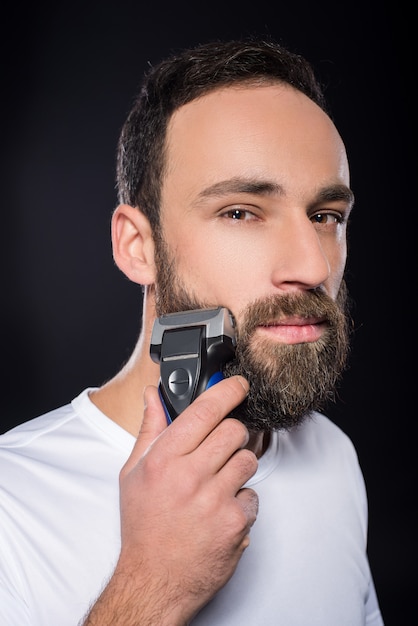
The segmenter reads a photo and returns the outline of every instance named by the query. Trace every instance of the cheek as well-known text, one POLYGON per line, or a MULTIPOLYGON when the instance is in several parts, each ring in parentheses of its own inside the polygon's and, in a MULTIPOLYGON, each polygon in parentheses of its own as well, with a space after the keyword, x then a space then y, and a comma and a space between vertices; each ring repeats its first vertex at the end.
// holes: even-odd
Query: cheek
POLYGON ((236 310, 246 303, 249 297, 253 297, 256 285, 260 285, 261 276, 267 276, 266 270, 261 267, 260 260, 249 246, 235 245, 230 240, 222 240, 218 237, 211 238, 208 231, 203 238, 192 238, 184 237, 182 246, 177 245, 175 254, 177 269, 185 285, 208 303, 215 304, 222 304, 236 310))
POLYGON ((327 282, 327 289, 329 296, 335 300, 336 298, 344 275, 346 263, 346 247, 345 243, 340 245, 335 254, 329 257, 330 265, 330 276, 327 282))

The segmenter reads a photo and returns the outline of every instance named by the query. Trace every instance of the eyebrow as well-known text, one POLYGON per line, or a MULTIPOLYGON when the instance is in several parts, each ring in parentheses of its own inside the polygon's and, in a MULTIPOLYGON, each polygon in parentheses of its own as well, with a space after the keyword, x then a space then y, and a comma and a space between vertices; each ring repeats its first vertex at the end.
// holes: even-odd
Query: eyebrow
POLYGON ((221 181, 218 182, 204 189, 198 194, 197 201, 212 197, 222 197, 222 196, 234 193, 247 193, 257 195, 283 195, 284 191, 282 186, 272 181, 238 177, 233 177, 233 178, 221 181))
POLYGON ((343 201, 353 207, 354 201, 354 194, 352 190, 345 185, 341 184, 333 184, 320 189, 318 193, 316 202, 320 203, 323 202, 339 201, 343 201))
MULTIPOLYGON (((233 178, 220 181, 203 189, 197 196, 197 204, 203 201, 207 198, 216 197, 222 197, 230 194, 239 193, 245 193, 262 196, 285 195, 284 187, 275 181, 241 177, 233 177, 233 178)), ((315 198, 314 204, 324 202, 339 201, 343 201, 352 206, 354 203, 354 195, 351 189, 345 185, 341 184, 332 184, 319 189, 315 198)))

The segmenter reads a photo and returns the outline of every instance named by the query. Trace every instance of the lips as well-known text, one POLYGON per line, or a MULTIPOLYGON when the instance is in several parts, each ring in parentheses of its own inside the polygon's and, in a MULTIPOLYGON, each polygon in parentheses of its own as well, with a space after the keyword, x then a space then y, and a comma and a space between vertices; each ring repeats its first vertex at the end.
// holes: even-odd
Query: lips
POLYGON ((324 318, 315 318, 287 317, 284 319, 278 320, 265 324, 259 325, 257 329, 259 333, 277 342, 287 344, 308 343, 316 341, 322 336, 326 328, 327 324, 324 318))
POLYGON ((321 324, 327 321, 325 317, 308 317, 292 316, 288 316, 285 318, 271 321, 260 325, 260 327, 290 326, 295 326, 314 325, 321 324))

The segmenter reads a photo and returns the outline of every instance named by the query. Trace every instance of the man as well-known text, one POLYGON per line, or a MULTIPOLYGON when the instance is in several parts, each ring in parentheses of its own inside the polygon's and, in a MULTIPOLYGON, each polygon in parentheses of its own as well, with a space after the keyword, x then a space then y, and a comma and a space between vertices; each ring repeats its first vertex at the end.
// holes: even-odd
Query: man
POLYGON ((114 378, 98 389, 87 388, 68 405, 18 427, 0 438, 1 514, 0 616, 7 626, 43 625, 126 626, 235 625, 332 626, 383 625, 367 559, 367 503, 363 480, 351 441, 319 411, 331 397, 346 363, 348 347, 347 299, 344 280, 347 223, 353 203, 344 144, 326 110, 321 90, 305 60, 268 41, 209 43, 166 60, 150 71, 121 133, 117 165, 120 202, 112 217, 112 238, 115 263, 130 280, 144 287, 142 331, 130 360, 114 378), (228 308, 235 321, 237 337, 236 357, 225 369, 226 378, 205 391, 168 426, 158 392, 159 366, 150 357, 150 339, 155 318, 165 313, 218 306, 228 308))

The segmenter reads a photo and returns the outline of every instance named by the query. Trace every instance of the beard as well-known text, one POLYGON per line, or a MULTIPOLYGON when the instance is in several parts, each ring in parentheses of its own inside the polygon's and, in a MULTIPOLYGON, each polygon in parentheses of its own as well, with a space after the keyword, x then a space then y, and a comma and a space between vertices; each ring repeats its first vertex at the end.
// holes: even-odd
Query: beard
MULTIPOLYGON (((244 402, 234 409, 228 416, 238 418, 250 431, 261 432, 287 430, 299 426, 315 411, 322 411, 328 402, 335 401, 337 386, 347 365, 349 350, 350 327, 349 304, 346 283, 342 280, 335 302, 319 288, 293 294, 277 294, 251 302, 242 313, 243 317, 236 329, 236 351, 234 359, 226 364, 223 369, 224 376, 242 375, 250 382, 250 390, 244 402), (257 328, 290 316, 296 316, 304 318, 318 318, 325 321, 325 330, 319 339, 313 342, 290 344, 279 343, 257 335, 257 328)), ((162 237, 156 237, 156 252, 157 277, 156 286, 156 311, 158 316, 169 313, 204 308, 213 308, 219 305, 195 297, 183 284, 176 269, 175 263, 162 237)))

